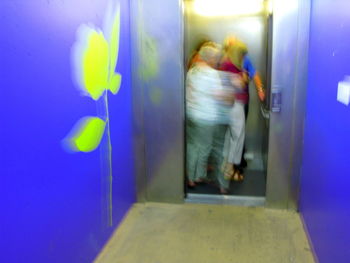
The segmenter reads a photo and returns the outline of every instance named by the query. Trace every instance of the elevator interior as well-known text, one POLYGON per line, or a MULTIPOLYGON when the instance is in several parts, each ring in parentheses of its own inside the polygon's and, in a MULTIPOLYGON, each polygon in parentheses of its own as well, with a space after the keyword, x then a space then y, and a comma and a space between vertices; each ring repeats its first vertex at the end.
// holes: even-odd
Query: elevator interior
MULTIPOLYGON (((186 69, 185 64, 191 51, 199 38, 208 37, 217 42, 221 43, 226 34, 235 34, 247 43, 251 59, 262 76, 267 97, 264 103, 259 102, 255 91, 254 84, 250 84, 250 105, 247 123, 246 157, 248 162, 246 181, 235 188, 244 188, 254 176, 260 177, 259 189, 254 189, 255 185, 247 192, 236 193, 248 198, 258 197, 262 204, 271 207, 297 209, 304 111, 305 111, 305 95, 310 1, 300 0, 277 0, 273 1, 255 0, 244 1, 232 0, 216 0, 216 6, 223 5, 231 7, 234 2, 246 13, 242 15, 230 15, 210 17, 196 14, 189 7, 195 3, 207 4, 213 2, 206 0, 175 0, 163 1, 151 0, 147 1, 133 0, 131 4, 132 89, 135 150, 138 201, 151 201, 183 203, 189 196, 184 186, 186 158, 185 151, 185 97, 184 93, 186 69), (249 13, 242 5, 254 6, 256 3, 264 7, 249 13)), ((219 196, 219 202, 225 203, 229 196, 219 196)))
MULTIPOLYGON (((217 5, 213 6, 205 2, 188 0, 184 2, 185 17, 184 30, 184 43, 185 61, 189 60, 191 55, 200 41, 207 39, 222 44, 225 38, 232 35, 243 41, 248 47, 248 55, 254 66, 261 76, 266 90, 266 94, 269 94, 269 85, 267 84, 268 58, 269 54, 268 43, 270 31, 269 24, 272 15, 267 2, 261 1, 247 7, 245 2, 230 1, 223 4, 220 9, 217 5), (237 10, 237 5, 243 5, 244 10, 237 10), (234 10, 231 13, 228 9, 234 10)), ((267 150, 268 128, 268 121, 265 117, 263 109, 268 107, 259 101, 253 81, 251 81, 249 87, 250 100, 249 105, 249 112, 246 124, 246 138, 244 159, 247 161, 247 166, 244 170, 244 182, 238 182, 231 181, 230 194, 242 196, 265 196, 266 180, 266 162, 267 150)), ((201 184, 193 188, 187 188, 187 193, 218 194, 218 188, 209 184, 201 184)))

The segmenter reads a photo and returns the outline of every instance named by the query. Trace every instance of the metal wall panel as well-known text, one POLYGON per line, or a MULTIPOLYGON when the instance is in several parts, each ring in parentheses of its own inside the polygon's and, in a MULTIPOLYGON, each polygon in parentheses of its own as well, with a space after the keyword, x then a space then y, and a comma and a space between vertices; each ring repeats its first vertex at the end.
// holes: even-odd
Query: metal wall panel
POLYGON ((301 155, 301 151, 303 127, 302 123, 305 113, 305 103, 307 67, 308 25, 310 6, 310 1, 300 0, 280 0, 274 1, 273 20, 273 38, 272 61, 272 89, 279 90, 282 98, 281 111, 270 114, 269 146, 268 163, 267 192, 266 196, 268 206, 279 208, 285 208, 296 209, 301 155))
POLYGON ((184 102, 183 89, 184 85, 183 64, 183 25, 182 2, 178 0, 161 1, 157 0, 133 0, 131 4, 132 36, 133 63, 132 61, 135 129, 135 151, 137 170, 138 194, 139 200, 173 202, 183 202, 184 196, 184 102))
POLYGON ((137 195, 137 199, 140 203, 146 201, 146 179, 145 146, 143 106, 143 90, 142 83, 138 75, 140 42, 140 39, 138 27, 139 22, 138 19, 140 5, 139 0, 132 0, 130 3, 130 35, 131 57, 132 85, 132 94, 133 116, 133 131, 135 174, 135 180, 137 195))
POLYGON ((293 103, 294 113, 293 134, 292 137, 293 153, 290 168, 291 166, 291 178, 289 186, 289 199, 288 208, 295 210, 298 209, 300 181, 302 161, 302 157, 304 138, 304 123, 306 111, 306 97, 308 81, 308 60, 310 24, 311 6, 311 0, 299 0, 299 6, 298 10, 299 14, 298 27, 298 41, 296 71, 296 75, 294 91, 294 99, 293 103))

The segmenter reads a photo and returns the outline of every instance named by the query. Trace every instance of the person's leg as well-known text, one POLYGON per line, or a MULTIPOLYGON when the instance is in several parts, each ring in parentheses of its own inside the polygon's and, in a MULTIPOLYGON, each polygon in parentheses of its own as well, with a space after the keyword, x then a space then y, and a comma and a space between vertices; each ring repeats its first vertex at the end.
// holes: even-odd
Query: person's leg
POLYGON ((244 113, 243 104, 239 103, 235 103, 231 111, 230 116, 230 123, 229 128, 226 135, 226 141, 228 145, 225 145, 225 153, 227 157, 227 161, 232 164, 238 165, 241 161, 242 154, 244 142, 245 132, 245 118, 244 113))
MULTIPOLYGON (((231 148, 232 142, 232 135, 231 126, 229 125, 227 125, 224 138, 223 155, 223 163, 221 164, 221 168, 222 172, 229 174, 230 170, 229 164, 232 163, 232 146, 231 148)), ((231 169, 232 171, 232 166, 231 169)), ((232 121, 233 123, 233 120, 232 121)))
MULTIPOLYGON (((213 138, 213 157, 215 165, 215 171, 216 179, 218 182, 220 186, 220 192, 223 193, 227 193, 227 192, 229 188, 229 180, 226 180, 224 176, 224 172, 221 168, 222 165, 224 161, 223 151, 224 152, 224 148, 228 146, 227 145, 225 146, 226 139, 225 139, 228 128, 227 125, 217 125, 215 129, 214 135, 213 138)), ((228 140, 230 140, 229 137, 228 140)))
MULTIPOLYGON (((233 118, 234 122, 231 124, 232 138, 232 142, 231 146, 232 156, 231 163, 234 165, 235 169, 235 175, 237 171, 238 173, 238 169, 241 162, 245 136, 245 124, 244 105, 240 103, 236 103, 232 115, 233 113, 233 118)), ((237 180, 242 180, 242 178, 238 178, 237 180)))
POLYGON ((212 150, 213 144, 213 136, 215 129, 215 125, 207 124, 203 124, 197 123, 197 127, 195 136, 197 153, 197 161, 195 169, 195 173, 194 180, 202 180, 207 178, 207 169, 208 159, 212 150))
POLYGON ((238 181, 242 181, 243 179, 243 169, 241 165, 244 145, 245 133, 245 121, 244 106, 243 104, 239 104, 237 108, 236 116, 235 118, 237 126, 236 135, 234 146, 235 150, 233 164, 234 162, 235 173, 233 177, 234 180, 238 181))
MULTIPOLYGON (((244 157, 246 151, 245 142, 244 140, 244 144, 242 153, 241 162, 239 166, 238 167, 242 172, 243 170, 243 168, 247 167, 247 163, 244 157)), ((245 121, 246 123, 247 121, 249 109, 249 103, 248 103, 244 105, 245 121)))
POLYGON ((232 108, 230 112, 230 124, 229 124, 226 132, 224 150, 224 162, 222 167, 225 175, 226 179, 230 179, 233 175, 234 171, 234 162, 236 158, 236 151, 237 137, 240 132, 241 129, 239 121, 237 123, 237 116, 240 117, 240 108, 239 108, 241 104, 235 103, 232 108))
POLYGON ((196 147, 196 127, 197 129, 195 122, 187 118, 186 123, 186 157, 187 161, 186 163, 187 171, 187 175, 189 182, 189 186, 194 186, 194 184, 196 168, 198 153, 198 149, 196 147))
MULTIPOLYGON (((221 170, 224 174, 224 177, 228 180, 230 180, 233 175, 234 170, 233 168, 234 150, 232 146, 234 142, 234 131, 232 130, 233 126, 232 125, 228 125, 227 129, 226 129, 224 141, 223 154, 223 162, 221 165, 221 170)), ((233 119, 231 123, 233 123, 233 119)))

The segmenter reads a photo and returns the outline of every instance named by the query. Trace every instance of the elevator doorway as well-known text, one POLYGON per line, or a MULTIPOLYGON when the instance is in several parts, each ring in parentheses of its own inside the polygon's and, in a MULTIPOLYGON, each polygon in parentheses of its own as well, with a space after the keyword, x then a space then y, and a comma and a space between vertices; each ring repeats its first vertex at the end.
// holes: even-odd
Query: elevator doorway
MULTIPOLYGON (((271 55, 269 51, 271 30, 269 27, 272 16, 268 1, 255 1, 255 5, 251 3, 242 1, 227 1, 219 7, 217 5, 213 6, 208 2, 202 1, 184 0, 184 47, 185 69, 192 55, 200 43, 204 40, 216 43, 223 49, 222 45, 227 37, 234 37, 245 43, 248 48, 248 54, 246 55, 252 63, 255 73, 259 75, 265 90, 265 94, 269 94, 270 91, 269 78, 266 76, 270 73, 268 59, 271 55), (238 6, 241 9, 234 8, 238 6)), ((254 76, 249 76, 249 100, 245 105, 246 117, 244 150, 242 156, 242 161, 236 168, 240 175, 236 174, 230 181, 228 192, 226 195, 230 196, 249 197, 265 197, 266 185, 268 133, 268 129, 269 121, 264 114, 264 110, 267 106, 268 96, 262 101, 259 100, 254 81, 254 76)), ((194 187, 189 186, 188 181, 185 186, 186 193, 189 200, 194 197, 197 199, 203 198, 210 199, 211 195, 216 195, 220 194, 218 183, 213 181, 196 183, 194 187)), ((213 174, 212 166, 208 163, 208 177, 214 178, 213 174)), ((188 168, 188 160, 186 157, 187 166, 188 168)), ((261 204, 261 198, 256 200, 259 200, 261 204)))
POLYGON ((246 158, 248 163, 244 182, 235 186, 236 190, 252 185, 260 188, 238 193, 233 189, 234 195, 219 195, 215 192, 209 196, 219 196, 221 201, 233 196, 242 196, 247 200, 253 198, 263 198, 262 205, 277 208, 297 210, 299 185, 299 172, 301 165, 301 155, 307 79, 306 75, 307 69, 310 0, 276 0, 272 1, 256 0, 246 0, 241 2, 262 3, 265 11, 243 16, 218 18, 189 17, 186 7, 187 2, 191 2, 239 3, 239 0, 219 0, 215 1, 203 0, 171 0, 167 1, 149 0, 131 0, 130 5, 131 23, 132 85, 135 165, 137 197, 138 201, 147 201, 181 203, 188 201, 189 193, 184 186, 186 161, 185 146, 185 96, 184 91, 186 70, 185 63, 197 40, 204 34, 220 43, 226 34, 235 34, 247 43, 250 55, 256 68, 261 74, 266 92, 266 100, 261 104, 257 99, 254 84, 250 82, 250 105, 247 123, 246 158), (249 184, 249 180, 253 179, 255 175, 261 182, 249 184))

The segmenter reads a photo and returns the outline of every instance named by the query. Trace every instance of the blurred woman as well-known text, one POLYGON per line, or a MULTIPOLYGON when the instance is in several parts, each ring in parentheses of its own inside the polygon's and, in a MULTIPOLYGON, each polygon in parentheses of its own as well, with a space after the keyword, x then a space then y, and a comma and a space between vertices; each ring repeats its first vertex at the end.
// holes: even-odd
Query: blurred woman
POLYGON ((214 42, 210 41, 206 39, 201 41, 200 41, 196 48, 193 52, 188 62, 187 69, 188 70, 198 62, 202 61, 201 60, 200 55, 199 57, 199 52, 202 47, 207 46, 213 47, 216 48, 220 48, 217 46, 219 45, 214 42))
POLYGON ((231 84, 235 87, 234 91, 235 101, 230 113, 230 118, 229 127, 227 130, 224 148, 224 160, 222 169, 224 173, 225 178, 229 180, 235 178, 241 179, 242 175, 241 171, 238 169, 241 162, 245 136, 245 115, 244 108, 248 101, 247 83, 248 77, 243 68, 243 60, 247 52, 247 47, 243 42, 235 38, 230 38, 224 45, 224 55, 220 63, 219 68, 222 71, 231 73, 231 84))
POLYGON ((232 105, 233 94, 232 90, 226 90, 222 84, 219 71, 215 69, 219 61, 221 54, 219 49, 211 45, 203 45, 198 53, 198 58, 187 73, 186 84, 186 106, 187 124, 186 128, 187 142, 187 168, 188 186, 193 187, 199 182, 207 179, 207 166, 209 155, 212 154, 215 167, 215 178, 219 184, 221 193, 227 193, 229 182, 225 180, 222 172, 219 168, 223 160, 222 155, 224 140, 228 122, 228 113, 232 105))
POLYGON ((237 73, 241 75, 244 88, 236 95, 236 100, 240 105, 232 113, 232 123, 230 131, 231 142, 226 142, 225 147, 225 156, 227 161, 224 166, 226 178, 230 178, 236 181, 243 181, 244 178, 243 173, 243 169, 246 165, 244 158, 245 130, 245 123, 247 119, 249 108, 249 81, 252 80, 254 81, 258 96, 261 102, 265 100, 265 94, 260 75, 255 69, 248 55, 248 51, 245 44, 235 37, 230 36, 225 39, 223 47, 224 53, 225 54, 219 66, 221 70, 237 73), (241 106, 243 106, 243 116, 242 113, 241 106), (245 122, 242 124, 242 116, 245 122), (241 157, 237 157, 240 153, 241 157))

